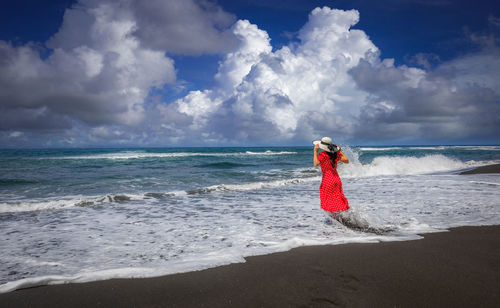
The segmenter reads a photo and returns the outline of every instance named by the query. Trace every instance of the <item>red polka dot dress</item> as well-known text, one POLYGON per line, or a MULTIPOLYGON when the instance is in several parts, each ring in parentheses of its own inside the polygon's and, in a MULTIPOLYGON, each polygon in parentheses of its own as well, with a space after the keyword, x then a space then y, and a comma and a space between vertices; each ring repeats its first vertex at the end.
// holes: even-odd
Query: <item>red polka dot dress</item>
POLYGON ((330 212, 343 211, 349 209, 348 200, 344 195, 342 187, 342 183, 336 169, 337 164, 341 157, 342 156, 338 154, 333 167, 331 163, 330 158, 326 152, 320 152, 318 158, 323 173, 322 182, 320 188, 321 208, 325 210, 330 212))

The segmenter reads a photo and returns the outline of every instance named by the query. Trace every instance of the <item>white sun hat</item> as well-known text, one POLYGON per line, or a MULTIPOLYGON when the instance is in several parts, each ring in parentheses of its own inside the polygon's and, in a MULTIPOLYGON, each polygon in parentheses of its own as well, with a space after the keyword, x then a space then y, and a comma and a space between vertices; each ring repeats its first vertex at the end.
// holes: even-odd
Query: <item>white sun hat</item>
POLYGON ((331 138, 329 137, 324 137, 320 140, 317 140, 313 141, 313 143, 314 145, 319 144, 319 148, 325 151, 330 152, 337 152, 340 150, 338 146, 334 145, 331 138))

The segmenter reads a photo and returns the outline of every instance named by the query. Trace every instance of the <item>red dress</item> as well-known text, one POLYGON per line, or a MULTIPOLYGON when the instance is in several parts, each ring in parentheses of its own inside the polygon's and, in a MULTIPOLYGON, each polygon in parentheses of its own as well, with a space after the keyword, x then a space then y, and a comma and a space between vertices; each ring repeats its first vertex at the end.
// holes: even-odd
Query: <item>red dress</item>
POLYGON ((321 208, 325 210, 330 212, 343 211, 349 209, 347 198, 343 195, 342 183, 336 169, 337 164, 341 157, 342 156, 338 154, 333 167, 331 163, 330 158, 326 152, 320 152, 318 158, 323 173, 322 182, 320 188, 321 208))

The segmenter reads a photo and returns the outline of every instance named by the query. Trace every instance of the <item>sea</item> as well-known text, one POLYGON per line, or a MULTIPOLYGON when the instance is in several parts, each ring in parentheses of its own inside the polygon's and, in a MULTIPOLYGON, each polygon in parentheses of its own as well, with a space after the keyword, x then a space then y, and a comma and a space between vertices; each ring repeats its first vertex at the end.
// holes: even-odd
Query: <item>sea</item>
POLYGON ((401 146, 371 147, 343 145, 343 150, 350 160, 349 164, 339 164, 338 169, 351 210, 344 214, 345 223, 332 218, 320 208, 319 189, 322 174, 319 167, 313 167, 313 147, 258 147, 74 149, 0 150, 0 293, 38 285, 93 281, 114 278, 149 277, 196 270, 245 261, 245 257, 286 251, 298 246, 416 240, 424 233, 445 231, 454 226, 500 225, 500 174, 459 175, 463 171, 485 165, 500 163, 500 146, 401 146))

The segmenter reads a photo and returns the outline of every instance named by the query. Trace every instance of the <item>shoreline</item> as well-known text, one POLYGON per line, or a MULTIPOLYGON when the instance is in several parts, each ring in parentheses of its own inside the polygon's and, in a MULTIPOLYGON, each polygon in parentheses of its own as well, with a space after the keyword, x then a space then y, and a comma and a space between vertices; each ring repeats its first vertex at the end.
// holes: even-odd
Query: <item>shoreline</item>
POLYGON ((488 165, 475 168, 474 169, 462 172, 459 173, 459 175, 478 174, 493 174, 500 173, 500 164, 494 164, 492 165, 488 165))
POLYGON ((112 307, 155 307, 176 306, 180 307, 261 306, 266 307, 289 306, 366 306, 377 307, 400 306, 451 306, 464 307, 473 306, 494 307, 500 305, 500 225, 490 226, 453 228, 446 232, 423 234, 423 239, 408 241, 297 247, 289 251, 246 258, 246 262, 231 264, 199 271, 176 274, 152 278, 116 279, 92 282, 34 287, 0 294, 0 307, 91 307, 95 306, 112 307))

